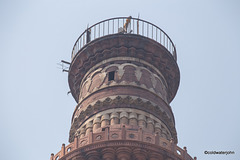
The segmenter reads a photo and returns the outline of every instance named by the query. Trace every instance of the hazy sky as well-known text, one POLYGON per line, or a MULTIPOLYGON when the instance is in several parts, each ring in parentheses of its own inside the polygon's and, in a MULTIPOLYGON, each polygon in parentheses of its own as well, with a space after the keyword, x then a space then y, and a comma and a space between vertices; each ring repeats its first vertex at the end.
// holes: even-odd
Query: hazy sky
POLYGON ((140 13, 140 18, 156 24, 166 32, 177 46, 178 62, 181 74, 181 81, 177 95, 171 104, 175 117, 179 143, 180 148, 186 146, 191 157, 197 156, 199 160, 237 160, 240 156, 240 65, 240 1, 236 0, 157 0, 140 1, 136 0, 123 0, 119 1, 111 0, 102 1, 98 0, 90 1, 68 0, 0 0, 0 67, 1 71, 0 88, 0 154, 2 160, 42 160, 49 159, 51 154, 60 151, 62 142, 67 144, 71 118, 76 103, 71 94, 67 95, 68 89, 67 73, 62 73, 56 64, 63 60, 70 61, 72 47, 79 35, 86 29, 87 25, 91 25, 105 19, 121 16, 130 16, 137 17, 140 13), (203 151, 235 151, 234 155, 206 155, 203 151))

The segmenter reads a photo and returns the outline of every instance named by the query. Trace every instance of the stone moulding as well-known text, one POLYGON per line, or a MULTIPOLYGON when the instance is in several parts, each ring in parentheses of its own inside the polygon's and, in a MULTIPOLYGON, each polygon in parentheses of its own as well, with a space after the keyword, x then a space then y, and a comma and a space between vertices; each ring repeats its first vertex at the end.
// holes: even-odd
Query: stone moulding
MULTIPOLYGON (((125 125, 127 129, 128 128, 131 128, 131 131, 136 131, 140 129, 141 128, 144 132, 155 133, 162 137, 166 138, 167 140, 171 140, 173 136, 169 133, 171 133, 163 122, 151 114, 148 113, 141 110, 136 109, 122 108, 114 108, 112 109, 108 109, 104 111, 98 113, 89 118, 83 123, 82 124, 77 131, 74 136, 78 136, 82 137, 86 135, 91 131, 94 133, 101 132, 102 128, 110 127, 115 129, 116 128, 120 128, 120 125, 125 125)), ((128 137, 132 138, 138 139, 136 134, 128 137)), ((149 137, 145 137, 147 141, 152 141, 153 139, 149 137)), ((113 139, 118 137, 120 135, 113 135, 113 139)))
POLYGON ((86 110, 81 111, 79 116, 73 119, 72 125, 70 131, 69 138, 69 142, 73 142, 74 138, 74 135, 76 131, 83 122, 96 113, 109 109, 114 108, 133 108, 137 109, 142 110, 151 114, 152 114, 161 120, 167 126, 173 137, 174 142, 177 143, 177 135, 175 127, 173 121, 169 118, 168 117, 165 112, 160 110, 158 106, 156 106, 152 105, 150 101, 145 102, 140 98, 135 99, 135 100, 128 96, 124 98, 120 97, 122 96, 118 96, 114 99, 112 99, 108 97, 104 99, 106 100, 100 101, 99 100, 93 105, 89 105, 86 109, 86 110))
POLYGON ((97 151, 98 155, 101 157, 104 152, 108 148, 112 148, 114 158, 118 153, 118 149, 124 147, 129 151, 128 153, 134 156, 135 151, 141 148, 146 151, 146 157, 150 157, 151 153, 155 153, 162 157, 169 158, 184 160, 194 160, 187 152, 186 146, 182 149, 176 145, 173 141, 169 141, 164 138, 160 138, 158 134, 154 134, 146 133, 141 130, 134 131, 128 128, 125 128, 125 125, 120 125, 120 128, 112 128, 106 127, 102 132, 94 133, 90 132, 90 134, 85 136, 81 138, 75 137, 73 142, 66 146, 63 143, 61 151, 56 154, 57 155, 52 154, 50 160, 56 160, 58 156, 59 160, 69 160, 73 157, 79 156, 83 160, 87 154, 93 151, 97 151), (131 134, 138 134, 138 139, 133 139, 127 137, 131 134), (116 140, 113 140, 112 135, 120 135, 116 140), (96 137, 101 137, 100 140, 96 137), (149 139, 153 139, 150 142, 149 139), (84 141, 85 143, 81 143, 84 141))
POLYGON ((111 84, 114 82, 110 83, 108 87, 100 88, 92 93, 91 93, 88 95, 80 102, 78 104, 75 108, 72 118, 72 122, 75 117, 79 115, 79 109, 84 110, 86 110, 87 106, 88 106, 93 103, 92 100, 95 100, 94 104, 98 98, 100 102, 105 100, 101 100, 107 97, 117 96, 118 95, 122 97, 129 96, 133 99, 131 100, 137 99, 132 97, 137 97, 142 99, 145 102, 144 100, 146 100, 153 104, 154 106, 158 105, 159 108, 165 111, 168 117, 173 120, 173 123, 175 123, 174 116, 171 108, 169 104, 163 100, 160 96, 149 90, 142 87, 131 85, 133 84, 116 84, 118 83, 111 84), (114 89, 114 91, 109 92, 113 87, 114 89), (144 94, 139 94, 142 93, 143 93, 144 91, 144 94), (147 93, 147 96, 142 96, 145 95, 146 95, 147 93), (105 93, 105 94, 102 93, 106 92, 105 93))
MULTIPOLYGON (((139 87, 147 90, 158 96, 162 99, 167 103, 167 95, 166 91, 167 89, 167 85, 166 81, 159 71, 154 67, 152 65, 151 67, 158 75, 154 73, 148 69, 144 67, 129 63, 113 64, 104 64, 103 62, 100 64, 108 66, 101 68, 99 68, 99 64, 98 64, 91 69, 90 70, 84 77, 81 83, 80 87, 81 89, 79 99, 79 103, 94 92, 101 89, 108 87, 119 85, 129 85, 139 87), (125 67, 133 67, 134 71, 134 75, 137 80, 135 81, 130 81, 122 79, 122 76, 126 75, 125 71, 125 67), (115 71, 117 76, 115 80, 107 83, 106 81, 107 75, 107 70, 112 67, 115 67, 114 71, 115 71), (150 83, 146 85, 146 81, 140 82, 140 80, 144 74, 143 72, 146 72, 150 74, 150 83), (97 85, 93 85, 93 80, 93 79, 95 75, 98 75, 98 81, 99 83, 97 85)), ((138 62, 135 58, 125 57, 118 57, 116 58, 112 58, 112 61, 122 60, 126 60, 138 62)), ((145 64, 148 63, 142 60, 141 64, 142 63, 145 62, 145 64)), ((111 62, 109 58, 106 62, 110 61, 111 62)), ((144 75, 147 77, 149 76, 144 75)))

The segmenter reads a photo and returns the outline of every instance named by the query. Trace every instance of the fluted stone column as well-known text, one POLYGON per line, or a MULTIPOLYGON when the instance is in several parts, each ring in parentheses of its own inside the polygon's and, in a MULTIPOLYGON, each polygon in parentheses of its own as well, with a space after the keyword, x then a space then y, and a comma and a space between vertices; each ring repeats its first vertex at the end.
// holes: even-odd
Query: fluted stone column
POLYGON ((147 127, 148 131, 154 132, 154 123, 152 119, 151 118, 147 118, 147 127))
POLYGON ((103 116, 102 114, 101 121, 101 127, 105 127, 105 126, 109 125, 109 114, 104 114, 103 116))
POLYGON ((111 125, 118 124, 119 124, 119 120, 118 113, 114 112, 111 114, 110 120, 111 118, 110 123, 111 125))
POLYGON ((91 122, 87 123, 86 128, 86 135, 90 135, 88 134, 92 131, 93 125, 93 124, 94 123, 91 122))
POLYGON ((93 122, 93 132, 94 132, 99 128, 101 127, 101 121, 99 117, 98 117, 94 119, 93 122))
POLYGON ((169 139, 168 134, 167 136, 167 132, 165 128, 163 128, 162 131, 162 135, 164 138, 169 139))
POLYGON ((120 113, 120 124, 128 124, 128 113, 123 111, 123 112, 120 113))
POLYGON ((131 125, 135 125, 136 127, 137 123, 137 114, 133 112, 131 112, 129 116, 129 124, 131 125))
POLYGON ((80 138, 84 137, 86 132, 85 128, 81 128, 80 131, 80 138))
POLYGON ((143 115, 139 115, 138 120, 138 125, 144 129, 145 127, 146 129, 146 117, 143 115))
POLYGON ((161 128, 161 124, 159 123, 155 123, 155 133, 157 133, 161 136, 162 131, 161 128))

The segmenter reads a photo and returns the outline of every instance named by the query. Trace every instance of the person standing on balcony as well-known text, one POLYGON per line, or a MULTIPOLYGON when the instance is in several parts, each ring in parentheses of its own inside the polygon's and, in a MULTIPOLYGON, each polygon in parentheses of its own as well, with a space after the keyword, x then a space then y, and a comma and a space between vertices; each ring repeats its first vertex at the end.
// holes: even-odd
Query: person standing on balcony
POLYGON ((131 33, 132 32, 131 29, 131 18, 133 17, 129 16, 126 20, 126 21, 124 25, 124 29, 125 33, 131 33))

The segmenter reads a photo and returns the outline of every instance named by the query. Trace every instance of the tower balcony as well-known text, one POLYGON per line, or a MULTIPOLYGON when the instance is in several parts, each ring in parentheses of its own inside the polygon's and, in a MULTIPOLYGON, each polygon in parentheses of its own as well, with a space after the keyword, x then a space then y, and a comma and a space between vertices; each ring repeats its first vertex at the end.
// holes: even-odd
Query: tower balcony
POLYGON ((68 79, 71 93, 78 104, 81 100, 80 90, 85 77, 88 72, 97 65, 103 65, 100 67, 104 67, 113 63, 118 63, 116 59, 110 63, 110 59, 118 57, 118 60, 127 60, 123 63, 133 63, 140 67, 144 67, 151 71, 155 69, 154 73, 159 74, 159 77, 163 77, 162 81, 165 85, 167 91, 166 100, 168 104, 172 101, 176 94, 180 80, 180 74, 178 66, 176 62, 177 58, 176 49, 171 39, 162 29, 155 25, 139 18, 125 17, 118 17, 116 18, 111 18, 97 23, 87 28, 78 38, 73 47, 71 64, 70 66, 68 79))
POLYGON ((176 61, 177 59, 176 49, 173 42, 170 38, 162 29, 155 25, 147 21, 138 18, 134 18, 130 16, 131 17, 119 17, 107 19, 97 23, 87 28, 79 37, 75 43, 73 47, 71 59, 72 57, 72 61, 78 53, 82 49, 90 42, 94 40, 108 35, 119 34, 133 34, 143 36, 153 40, 157 42, 167 49, 172 56, 173 56, 176 61))

